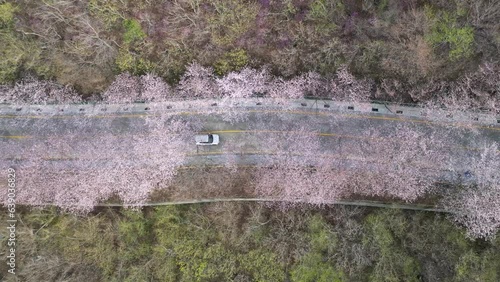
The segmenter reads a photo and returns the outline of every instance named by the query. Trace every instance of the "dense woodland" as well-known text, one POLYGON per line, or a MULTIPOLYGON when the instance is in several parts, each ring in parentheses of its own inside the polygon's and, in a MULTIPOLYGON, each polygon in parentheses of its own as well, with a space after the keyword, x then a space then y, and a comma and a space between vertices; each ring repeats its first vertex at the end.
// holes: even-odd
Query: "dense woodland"
MULTIPOLYGON (((467 98, 488 100, 476 107, 499 108, 498 80, 500 35, 499 30, 500 2, 492 0, 348 0, 338 1, 316 0, 188 0, 163 1, 93 0, 80 1, 58 0, 37 1, 23 0, 19 1, 4 1, 0 6, 0 39, 1 51, 0 84, 10 84, 28 77, 53 80, 60 84, 73 87, 85 97, 104 92, 119 73, 135 75, 154 74, 175 87, 193 61, 211 69, 215 75, 220 76, 247 68, 267 68, 274 76, 289 78, 312 71, 326 78, 333 76, 343 66, 360 79, 369 79, 371 98, 411 102, 423 102, 434 96, 456 96, 455 100, 467 98), (456 88, 452 82, 461 82, 456 88)), ((37 88, 48 87, 45 83, 37 88)))
MULTIPOLYGON (((18 281, 254 281, 465 281, 500 281, 500 238, 490 241, 470 240, 442 214, 402 211, 390 209, 371 209, 355 207, 329 206, 321 209, 270 207, 262 204, 218 203, 211 204, 150 208, 141 211, 101 209, 86 217, 59 213, 54 209, 26 211, 20 214, 18 229, 18 281)), ((2 273, 6 273, 6 264, 1 264, 2 273)))

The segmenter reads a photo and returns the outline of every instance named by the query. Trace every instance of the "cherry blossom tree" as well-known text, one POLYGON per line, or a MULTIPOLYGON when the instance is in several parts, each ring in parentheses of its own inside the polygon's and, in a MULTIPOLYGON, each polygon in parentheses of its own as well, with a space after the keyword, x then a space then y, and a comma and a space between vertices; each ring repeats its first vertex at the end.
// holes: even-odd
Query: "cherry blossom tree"
POLYGON ((194 62, 188 66, 185 73, 182 77, 176 89, 176 95, 182 97, 189 99, 196 98, 194 99, 203 98, 214 98, 222 96, 218 89, 217 84, 214 73, 212 68, 203 67, 199 63, 194 62))
POLYGON ((266 134, 268 138, 260 138, 261 142, 260 146, 266 150, 264 155, 261 156, 262 164, 257 170, 255 174, 255 191, 259 197, 268 198, 273 198, 291 202, 296 201, 320 204, 327 202, 335 201, 342 190, 343 179, 340 174, 333 174, 331 166, 327 165, 321 157, 321 149, 319 137, 315 132, 309 130, 304 126, 295 126, 291 128, 283 128, 284 130, 266 134))
MULTIPOLYGON (((217 78, 211 69, 192 62, 176 87, 172 88, 161 78, 152 74, 133 76, 127 73, 119 75, 101 96, 105 103, 131 103, 138 100, 150 102, 167 101, 172 98, 198 99, 199 108, 203 110, 197 118, 183 119, 173 113, 163 113, 144 117, 133 133, 125 136, 118 131, 82 136, 93 125, 87 117, 59 121, 59 128, 65 128, 64 138, 55 137, 59 132, 48 123, 18 118, 17 127, 31 127, 33 135, 43 137, 35 142, 2 140, 1 155, 20 172, 18 202, 33 205, 53 204, 77 212, 88 212, 98 203, 116 195, 125 205, 134 206, 146 203, 153 189, 169 187, 176 176, 178 168, 186 162, 186 154, 192 150, 192 136, 202 130, 203 120, 216 116, 226 122, 233 124, 249 120, 250 114, 233 105, 238 99, 251 97, 258 93, 279 102, 311 95, 318 97, 327 96, 336 100, 357 101, 368 101, 372 95, 373 81, 355 78, 344 65, 330 80, 311 72, 288 79, 273 77, 265 67, 259 70, 248 68, 217 78), (47 159, 47 152, 63 157, 56 161, 47 159), (213 98, 218 99, 214 106, 206 102, 213 98)), ((436 190, 436 182, 457 180, 456 175, 468 175, 469 181, 458 178, 457 187, 444 194, 441 205, 450 211, 454 220, 466 227, 471 237, 492 237, 500 226, 500 187, 499 183, 500 159, 497 142, 483 142, 481 151, 465 150, 461 135, 482 135, 479 129, 462 125, 461 129, 449 124, 427 126, 409 122, 401 123, 384 132, 366 129, 348 143, 348 150, 334 147, 335 142, 327 141, 315 125, 324 125, 325 120, 302 118, 291 121, 285 113, 271 116, 253 115, 244 142, 226 142, 221 150, 225 154, 226 166, 231 173, 237 174, 241 151, 261 151, 253 158, 259 162, 252 179, 256 197, 270 198, 292 202, 306 202, 319 205, 332 202, 348 197, 379 197, 410 202, 436 190), (266 130, 266 123, 274 123, 272 130, 266 130)), ((457 82, 437 82, 423 88, 410 91, 411 98, 431 101, 428 108, 434 111, 443 104, 453 111, 484 107, 493 112, 498 111, 499 100, 499 72, 492 64, 484 64, 478 71, 462 78, 457 82)), ((0 88, 2 102, 17 103, 72 103, 82 101, 75 90, 47 81, 40 81, 29 76, 12 87, 4 86, 0 88)), ((329 118, 327 122, 331 129, 347 123, 343 117, 329 118)), ((384 81, 386 91, 400 91, 401 85, 394 81, 384 81)), ((108 128, 116 129, 111 123, 108 128)))
POLYGON ((104 102, 111 103, 132 103, 136 101, 143 101, 150 102, 165 101, 171 93, 170 86, 159 77, 152 74, 148 74, 140 76, 134 76, 128 73, 123 73, 118 76, 101 96, 104 102))
POLYGON ((414 101, 421 103, 427 108, 433 109, 436 108, 445 108, 454 111, 486 110, 495 113, 500 113, 500 87, 498 81, 500 81, 500 69, 498 65, 490 62, 486 62, 479 66, 477 71, 465 75, 452 82, 442 81, 430 81, 424 85, 411 87, 408 92, 414 101))
POLYGON ((500 114, 500 69, 498 64, 484 63, 477 71, 471 74, 468 74, 452 84, 451 91, 448 95, 440 95, 436 97, 437 101, 445 104, 447 108, 458 110, 482 109, 489 110, 500 114))
POLYGON ((32 76, 28 76, 15 83, 14 87, 4 86, 0 88, 0 103, 29 104, 59 104, 78 103, 82 101, 81 97, 78 94, 73 88, 67 86, 63 86, 51 81, 45 80, 40 80, 32 76))
POLYGON ((118 75, 112 83, 102 95, 103 100, 110 103, 131 103, 139 99, 141 90, 140 87, 140 78, 132 75, 128 73, 123 73, 118 75))
POLYGON ((373 82, 367 79, 358 79, 355 77, 348 71, 347 66, 343 65, 337 71, 333 79, 330 79, 327 87, 331 97, 336 100, 353 101, 358 102, 362 102, 370 100, 371 94, 371 90, 373 82))
POLYGON ((145 101, 152 102, 158 102, 165 101, 171 97, 169 96, 173 94, 170 86, 161 78, 152 74, 147 74, 142 76, 141 77, 141 89, 142 87, 141 95, 141 99, 145 101))
POLYGON ((464 177, 466 182, 460 183, 448 191, 444 196, 440 204, 450 211, 452 218, 458 223, 466 227, 469 236, 473 238, 492 238, 500 228, 500 153, 498 143, 484 144, 481 152, 470 160, 471 169, 464 177))
POLYGON ((245 68, 236 72, 230 72, 225 76, 218 78, 215 77, 211 68, 204 67, 196 63, 192 63, 187 69, 178 86, 176 95, 183 97, 206 98, 247 98, 259 93, 271 98, 290 99, 302 98, 306 95, 323 95, 326 90, 325 82, 318 73, 311 72, 289 79, 285 79, 278 77, 273 77, 265 67, 259 70, 249 68, 245 68))
POLYGON ((373 132, 372 138, 357 155, 368 161, 375 161, 378 165, 374 166, 371 172, 362 176, 366 184, 360 186, 361 194, 373 196, 387 196, 409 201, 413 201, 427 192, 434 186, 435 182, 441 181, 443 175, 451 168, 455 167, 450 160, 450 155, 455 155, 448 146, 452 143, 446 129, 427 127, 419 127, 409 123, 395 126, 392 132, 373 132))
POLYGON ((281 78, 276 78, 271 86, 268 91, 268 95, 272 98, 291 99, 298 99, 303 97, 310 93, 316 93, 320 87, 322 83, 319 75, 315 73, 310 72, 293 78, 288 80, 281 78))
MULTIPOLYGON (((93 125, 84 123, 76 126, 73 131, 61 136, 52 137, 51 133, 38 135, 37 140, 27 140, 20 143, 10 139, 0 150, 3 158, 11 156, 18 159, 10 161, 1 159, 6 165, 15 167, 20 176, 16 199, 19 204, 38 205, 52 204, 76 212, 88 212, 98 203, 106 200, 112 196, 117 196, 126 205, 142 205, 147 201, 150 192, 159 186, 166 187, 175 176, 178 168, 185 160, 186 153, 192 150, 192 139, 194 134, 200 130, 198 122, 192 123, 166 114, 161 116, 151 116, 143 119, 144 130, 125 136, 115 133, 104 133, 97 131, 93 134, 87 134, 82 136, 81 132, 89 132, 87 127, 93 125), (8 153, 15 149, 17 153, 8 153), (46 157, 58 157, 53 160, 46 157)), ((43 119, 35 126, 44 127, 43 119)), ((77 118, 72 122, 84 121, 84 118, 77 118)), ((48 122, 45 126, 51 126, 48 122)))
POLYGON ((447 139, 431 130, 420 130, 409 125, 400 126, 395 129, 394 137, 382 135, 374 132, 363 135, 363 139, 354 141, 349 150, 350 154, 343 156, 337 149, 330 153, 326 144, 320 145, 320 137, 305 126, 272 134, 272 138, 264 139, 261 146, 269 151, 269 155, 263 157, 271 167, 270 169, 261 169, 257 177, 257 191, 264 195, 277 197, 281 199, 299 199, 321 203, 320 198, 324 196, 323 203, 335 201, 337 196, 354 194, 372 197, 376 196, 394 198, 406 201, 413 201, 431 190, 436 182, 441 180, 443 174, 451 165, 445 152, 450 149, 446 147, 447 139))
POLYGON ((224 97, 233 98, 245 98, 252 97, 254 94, 259 93, 263 94, 267 92, 270 86, 273 82, 271 75, 266 68, 258 70, 246 68, 238 72, 229 72, 226 76, 216 79, 217 85, 220 91, 223 93, 224 97))
MULTIPOLYGON (((102 101, 109 103, 128 103, 136 101, 156 102, 174 98, 193 99, 222 98, 221 103, 228 103, 225 98, 248 98, 258 93, 267 98, 288 100, 301 98, 305 96, 327 97, 342 101, 366 102, 375 97, 387 97, 398 100, 402 91, 406 93, 415 101, 423 104, 428 111, 434 111, 444 107, 451 111, 487 110, 495 113, 499 112, 500 99, 498 82, 500 78, 498 65, 487 62, 481 65, 476 72, 465 75, 453 82, 439 81, 431 81, 425 85, 409 86, 399 81, 386 79, 382 81, 376 92, 372 93, 374 82, 368 79, 357 78, 348 71, 347 66, 341 66, 331 79, 327 79, 314 72, 307 73, 288 79, 272 76, 265 66, 259 70, 248 68, 229 73, 223 77, 215 77, 213 69, 193 62, 187 68, 178 85, 172 88, 161 78, 152 74, 133 76, 128 73, 119 74, 105 92, 101 94, 102 101)), ((0 103, 73 103, 82 101, 80 96, 71 87, 65 87, 49 81, 40 81, 30 76, 13 86, 0 86, 0 103)))

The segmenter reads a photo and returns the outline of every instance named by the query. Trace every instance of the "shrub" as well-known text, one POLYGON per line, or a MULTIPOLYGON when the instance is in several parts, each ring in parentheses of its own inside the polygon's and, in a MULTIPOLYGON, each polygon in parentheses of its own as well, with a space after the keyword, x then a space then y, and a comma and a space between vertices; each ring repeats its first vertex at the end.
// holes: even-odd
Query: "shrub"
POLYGON ((11 34, 0 33, 0 45, 2 46, 0 49, 0 56, 3 58, 0 61, 0 84, 4 84, 13 81, 17 77, 17 73, 19 68, 22 63, 24 53, 21 48, 18 48, 19 40, 11 34))
POLYGON ((120 221, 119 219, 117 226, 120 244, 119 252, 121 259, 131 262, 138 261, 147 256, 151 253, 151 243, 150 236, 152 232, 151 229, 151 224, 141 211, 123 210, 122 213, 124 216, 120 221))
POLYGON ((135 75, 143 75, 141 74, 149 73, 153 71, 155 67, 154 63, 144 58, 140 57, 125 49, 121 49, 117 57, 115 62, 119 72, 129 72, 135 75))
POLYGON ((123 17, 118 7, 121 4, 116 1, 94 0, 90 0, 89 5, 88 3, 89 14, 98 18, 102 21, 107 28, 111 28, 123 17))
POLYGON ((173 84, 177 84, 182 76, 185 72, 190 62, 194 61, 194 54, 193 54, 195 50, 174 42, 165 41, 162 52, 159 54, 158 63, 158 74, 166 79, 169 83, 173 84))
POLYGON ((238 259, 241 269, 251 274, 255 281, 285 281, 285 272, 283 268, 283 265, 279 263, 279 260, 276 254, 268 250, 260 249, 256 249, 244 254, 240 255, 238 259))
POLYGON ((374 262, 373 268, 369 281, 419 281, 419 276, 421 267, 418 261, 406 250, 399 245, 400 240, 407 234, 407 221, 403 213, 399 210, 385 210, 376 214, 371 214, 365 218, 365 232, 362 241, 366 247, 372 248, 377 258, 374 262))
POLYGON ((12 24, 14 17, 14 13, 15 13, 17 9, 14 7, 13 7, 11 3, 3 3, 5 4, 0 4, 0 27, 4 27, 9 26, 12 24))
POLYGON ((313 51, 309 53, 302 56, 303 65, 307 68, 318 72, 323 75, 328 75, 335 72, 340 66, 346 63, 346 59, 344 55, 347 49, 346 45, 336 38, 333 38, 323 45, 321 45, 317 51, 313 51))
POLYGON ((297 13, 299 11, 297 7, 294 5, 293 0, 283 0, 283 4, 282 15, 283 15, 288 19, 290 19, 294 17, 297 13))
POLYGON ((315 1, 311 3, 309 12, 308 17, 313 20, 324 21, 329 21, 328 12, 328 10, 326 6, 325 0, 315 0, 315 1))
POLYGON ((146 35, 142 29, 140 24, 137 20, 133 19, 127 19, 123 21, 123 26, 125 30, 125 31, 123 35, 123 39, 124 43, 129 44, 139 41, 145 38, 147 36, 146 35))
POLYGON ((317 23, 315 28, 319 31, 329 31, 333 30, 337 27, 335 21, 343 18, 345 13, 345 9, 344 4, 340 1, 315 0, 310 4, 309 8, 309 12, 307 18, 317 23))
POLYGON ((331 263, 325 262, 321 254, 313 252, 305 254, 291 271, 291 281, 296 281, 307 282, 311 281, 325 282, 329 281, 336 282, 344 281, 345 278, 343 273, 341 271, 337 271, 331 263))
POLYGON ((427 6, 426 11, 426 15, 429 21, 434 22, 431 26, 430 31, 426 36, 427 41, 434 46, 438 46, 442 44, 449 44, 449 49, 448 58, 452 61, 456 61, 463 58, 468 58, 473 54, 474 32, 473 28, 469 26, 459 27, 457 20, 457 14, 453 15, 447 12, 437 13, 427 6))
POLYGON ((46 77, 53 75, 59 84, 73 86, 79 93, 86 95, 90 95, 93 93, 104 91, 112 78, 113 72, 112 67, 107 65, 107 64, 97 68, 91 65, 84 65, 80 64, 72 57, 63 53, 59 52, 54 55, 52 64, 46 64, 45 68, 35 67, 36 72, 39 76, 43 74, 46 77))
POLYGON ((217 75, 224 75, 232 71, 239 71, 247 65, 249 60, 247 52, 242 49, 238 48, 224 54, 221 58, 216 61, 214 65, 214 70, 217 75))
POLYGON ((337 247, 337 238, 335 233, 331 232, 328 224, 321 215, 315 215, 310 218, 308 223, 309 233, 308 231, 309 236, 310 244, 311 249, 319 253, 326 253, 324 252, 332 253, 336 252, 335 248, 337 247))
POLYGON ((252 27, 258 12, 258 6, 254 3, 246 3, 240 0, 233 0, 229 1, 225 0, 210 0, 211 3, 214 9, 214 12, 208 20, 210 32, 211 32, 212 42, 217 45, 228 45, 232 44, 242 35, 252 27))
POLYGON ((15 33, 11 30, 4 31, 0 30, 0 59, 0 84, 4 84, 9 83, 15 80, 20 70, 27 69, 35 70, 38 74, 44 74, 47 72, 43 68, 47 66, 40 61, 40 57, 41 51, 39 45, 30 40, 23 40, 17 37, 15 33))
POLYGON ((378 40, 366 42, 360 49, 360 55, 356 57, 353 61, 353 67, 355 73, 362 73, 367 74, 373 77, 377 78, 383 75, 381 63, 384 56, 387 52, 388 47, 386 42, 378 40))
POLYGON ((12 82, 17 78, 18 72, 22 67, 29 68, 35 67, 37 64, 33 62, 38 59, 40 52, 36 46, 31 41, 27 40, 24 41, 17 37, 13 29, 14 14, 18 9, 10 3, 0 4, 0 57, 2 58, 0 61, 0 84, 4 84, 12 82))

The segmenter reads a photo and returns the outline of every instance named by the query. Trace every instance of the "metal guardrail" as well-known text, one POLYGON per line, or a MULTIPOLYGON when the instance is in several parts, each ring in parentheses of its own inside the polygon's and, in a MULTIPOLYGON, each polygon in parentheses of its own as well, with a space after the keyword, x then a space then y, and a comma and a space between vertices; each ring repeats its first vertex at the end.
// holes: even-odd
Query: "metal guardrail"
POLYGON ((246 98, 188 99, 173 99, 168 101, 156 102, 136 101, 132 103, 115 104, 92 102, 76 104, 60 104, 20 105, 0 104, 0 114, 13 116, 27 113, 41 117, 49 112, 53 115, 62 114, 69 115, 73 114, 82 115, 101 115, 105 113, 119 113, 123 112, 147 114, 175 110, 184 110, 188 109, 205 110, 218 109, 223 105, 231 107, 282 109, 302 109, 327 110, 380 114, 418 118, 424 118, 430 120, 436 119, 447 122, 479 123, 489 126, 497 126, 500 122, 500 115, 490 112, 467 112, 448 111, 434 108, 426 108, 422 105, 410 104, 405 105, 382 101, 360 102, 325 100, 321 97, 317 97, 313 100, 301 99, 255 98, 246 98), (210 106, 204 105, 202 101, 211 101, 210 106))
MULTIPOLYGON (((398 106, 411 107, 424 109, 426 104, 412 103, 405 103, 388 101, 380 100, 368 100, 358 102, 352 101, 353 103, 367 103, 398 106)), ((102 100, 100 101, 83 101, 79 103, 62 104, 56 103, 34 104, 29 105, 104 105, 113 104, 102 100)), ((208 98, 204 98, 190 97, 185 96, 181 97, 169 97, 168 101, 160 101, 162 102, 166 102, 170 101, 174 102, 181 101, 191 101, 208 100, 221 99, 221 97, 208 98)), ((324 101, 347 102, 351 102, 351 101, 335 100, 331 97, 321 96, 304 95, 302 99, 311 100, 324 101)), ((470 109, 469 112, 480 113, 490 113, 493 111, 483 108, 477 109, 470 109)), ((265 95, 261 93, 260 95, 253 95, 248 98, 256 98, 269 99, 265 95)), ((149 102, 144 100, 136 100, 131 103, 126 104, 144 104, 149 102)), ((445 105, 441 105, 439 108, 443 110, 450 110, 445 105)), ((1 102, 0 105, 13 105, 10 103, 5 103, 1 102)))
MULTIPOLYGON (((396 102, 381 100, 369 100, 365 101, 359 101, 361 102, 379 104, 386 104, 406 106, 423 107, 423 105, 419 103, 408 103, 396 102)), ((223 97, 199 98, 195 97, 183 96, 173 96, 169 97, 168 101, 161 101, 159 102, 178 101, 205 100, 211 100, 225 98, 223 97)), ((325 96, 321 96, 305 95, 301 98, 309 100, 323 100, 327 101, 348 102, 352 101, 336 100, 331 97, 325 96)), ((66 105, 70 105, 93 104, 110 104, 103 100, 97 101, 85 100, 79 103, 70 103, 66 105)), ((261 98, 265 99, 270 98, 263 94, 256 94, 247 98, 261 98)), ((42 104, 30 104, 33 105, 63 105, 58 103, 49 102, 42 104)), ((144 103, 151 102, 146 100, 135 100, 131 103, 144 103)), ((10 105, 13 103, 8 103, 0 102, 0 105, 10 105)), ((490 110, 484 109, 481 111, 488 111, 490 110)), ((446 108, 445 106, 441 106, 442 108, 446 108)))
MULTIPOLYGON (((88 104, 95 105, 100 104, 98 105, 114 104, 103 100, 99 101, 83 101, 79 103, 74 103, 64 104, 54 103, 50 102, 42 104, 28 104, 31 105, 90 105, 88 104)), ((400 103, 388 101, 378 100, 361 101, 366 103, 383 104, 388 104, 405 106, 409 106, 422 107, 422 105, 414 103, 400 103)), ((176 101, 188 101, 209 100, 220 99, 220 97, 207 98, 187 97, 171 97, 166 101, 161 102, 176 101)), ((315 96, 305 95, 302 99, 311 100, 328 101, 347 102, 351 101, 335 100, 330 97, 319 97, 315 96)), ((145 100, 135 100, 129 104, 143 104, 149 102, 145 100)), ((265 99, 270 98, 263 95, 256 95, 247 98, 260 98, 265 99)), ((5 103, 1 102, 0 105, 16 105, 11 103, 5 103)))

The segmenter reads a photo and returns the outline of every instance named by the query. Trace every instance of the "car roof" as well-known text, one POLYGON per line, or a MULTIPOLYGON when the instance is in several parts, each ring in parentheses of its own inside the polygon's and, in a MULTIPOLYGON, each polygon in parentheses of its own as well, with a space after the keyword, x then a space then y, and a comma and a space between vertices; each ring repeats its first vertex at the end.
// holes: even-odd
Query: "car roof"
POLYGON ((209 140, 209 135, 207 134, 203 135, 196 135, 195 138, 196 142, 208 142, 209 140))

